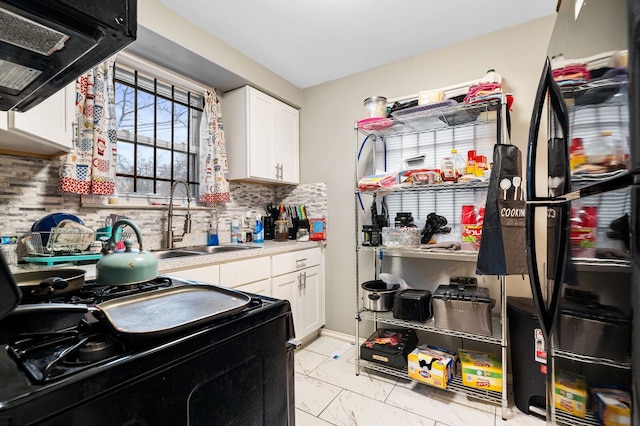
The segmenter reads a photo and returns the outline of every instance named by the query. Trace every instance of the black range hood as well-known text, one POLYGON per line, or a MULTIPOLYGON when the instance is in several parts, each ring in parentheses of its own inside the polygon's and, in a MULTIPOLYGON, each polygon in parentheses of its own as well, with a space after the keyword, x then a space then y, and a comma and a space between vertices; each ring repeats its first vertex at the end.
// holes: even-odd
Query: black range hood
POLYGON ((137 25, 137 0, 103 0, 92 2, 84 0, 0 0, 0 110, 26 111, 75 80, 81 74, 116 53, 136 39, 137 25))

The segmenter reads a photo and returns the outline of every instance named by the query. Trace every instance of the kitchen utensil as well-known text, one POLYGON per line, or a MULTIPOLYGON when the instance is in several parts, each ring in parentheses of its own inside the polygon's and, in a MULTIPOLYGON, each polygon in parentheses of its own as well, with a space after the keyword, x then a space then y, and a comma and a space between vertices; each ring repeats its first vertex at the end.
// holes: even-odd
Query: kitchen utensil
POLYGON ((93 312, 93 316, 105 322, 121 335, 156 335, 178 330, 188 326, 193 326, 203 322, 210 322, 213 318, 218 319, 224 318, 239 312, 251 301, 251 297, 243 293, 213 285, 186 285, 126 296, 100 303, 93 312))
POLYGON ((521 178, 518 176, 514 176, 512 179, 512 184, 514 188, 514 200, 515 200, 519 199, 517 198, 518 190, 521 184, 521 178))
POLYGON ((96 280, 98 284, 105 285, 126 285, 144 282, 156 278, 158 274, 158 262, 156 257, 152 253, 144 251, 142 241, 141 233, 137 226, 129 219, 121 219, 113 225, 112 235, 109 241, 110 252, 103 257, 96 265, 96 280), (116 252, 116 237, 120 228, 125 225, 131 227, 135 232, 139 246, 139 251, 134 251, 131 249, 133 242, 129 239, 125 240, 125 252, 116 252))
POLYGON ((477 287, 477 279, 473 277, 451 277, 449 285, 440 285, 432 295, 432 301, 434 321, 434 325, 439 328, 477 334, 492 335, 491 311, 493 302, 489 296, 489 288, 477 287))
POLYGON ((394 296, 396 292, 400 287, 399 284, 395 284, 389 288, 385 282, 381 280, 374 280, 372 281, 368 281, 362 284, 363 294, 363 307, 372 311, 391 311, 393 307, 394 296))
POLYGON ((500 188, 503 189, 503 200, 506 200, 507 198, 507 191, 511 186, 511 181, 507 178, 503 178, 500 182, 500 188))
POLYGON ((393 317, 399 319, 413 321, 424 322, 432 317, 431 298, 431 292, 428 290, 408 289, 400 292, 394 297, 393 312, 393 317))
POLYGON ((2 252, 0 250, 0 320, 13 311, 19 303, 21 298, 21 292, 17 285, 13 276, 10 271, 2 252))
POLYGON ((85 316, 88 311, 88 306, 84 304, 54 303, 30 303, 19 305, 0 322, 0 335, 7 336, 12 334, 35 333, 49 333, 58 330, 63 330, 78 326, 85 316))
POLYGON ((44 300, 50 299, 59 295, 74 291, 82 287, 85 281, 86 270, 77 268, 65 269, 33 271, 15 274, 14 278, 21 291, 25 301, 44 300))

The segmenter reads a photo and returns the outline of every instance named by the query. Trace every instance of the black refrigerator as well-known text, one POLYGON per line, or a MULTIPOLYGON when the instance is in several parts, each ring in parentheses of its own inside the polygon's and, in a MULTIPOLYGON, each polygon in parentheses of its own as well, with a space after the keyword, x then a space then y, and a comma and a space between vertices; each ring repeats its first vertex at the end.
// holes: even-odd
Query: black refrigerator
POLYGON ((640 0, 559 0, 557 20, 549 42, 548 57, 544 64, 531 120, 527 151, 526 208, 527 261, 533 300, 547 350, 546 409, 548 424, 592 424, 597 421, 597 398, 593 398, 594 389, 608 387, 630 393, 631 424, 640 425, 640 350, 632 342, 640 342, 640 206, 640 86, 640 0), (570 377, 584 379, 587 389, 585 399, 577 401, 564 401, 562 408, 554 406, 567 392, 555 387, 565 379, 564 372, 570 377))

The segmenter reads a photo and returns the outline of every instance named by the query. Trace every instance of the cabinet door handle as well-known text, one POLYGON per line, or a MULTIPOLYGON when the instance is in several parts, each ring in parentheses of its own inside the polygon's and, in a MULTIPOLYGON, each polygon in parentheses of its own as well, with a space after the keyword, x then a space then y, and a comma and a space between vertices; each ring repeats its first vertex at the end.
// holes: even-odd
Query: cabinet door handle
POLYGON ((298 274, 297 278, 298 280, 298 289, 301 290, 302 288, 302 274, 298 274))
POLYGON ((284 176, 283 178, 283 165, 281 164, 279 165, 280 169, 280 180, 283 180, 284 176))
POLYGON ((280 179, 279 174, 279 164, 276 164, 275 169, 276 167, 276 173, 275 177, 277 181, 278 180, 280 179))
POLYGON ((307 289, 306 288, 306 278, 307 280, 306 272, 304 272, 302 273, 303 279, 303 288, 307 289))

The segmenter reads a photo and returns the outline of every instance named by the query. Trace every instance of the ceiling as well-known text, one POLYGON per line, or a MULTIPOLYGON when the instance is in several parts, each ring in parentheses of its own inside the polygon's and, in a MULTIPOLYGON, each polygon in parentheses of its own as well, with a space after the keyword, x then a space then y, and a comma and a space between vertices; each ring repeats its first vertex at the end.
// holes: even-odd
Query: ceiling
POLYGON ((557 0, 396 0, 205 0, 158 0, 164 5, 258 63, 302 89, 413 56, 448 45, 555 13, 557 0))

